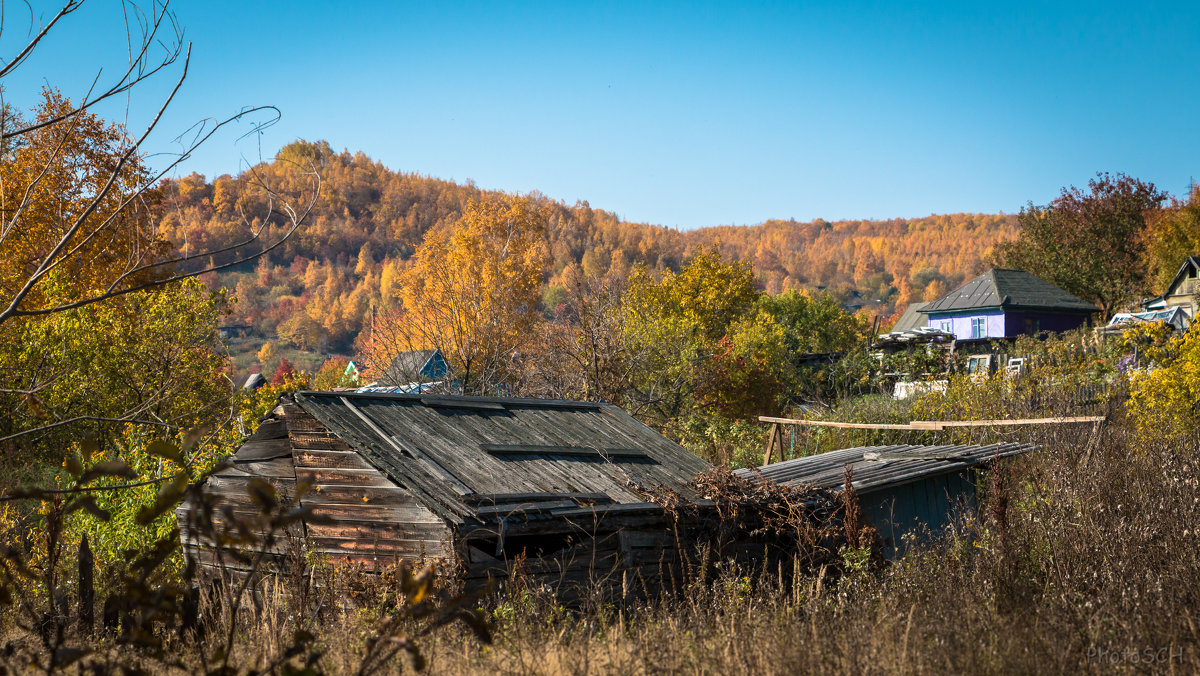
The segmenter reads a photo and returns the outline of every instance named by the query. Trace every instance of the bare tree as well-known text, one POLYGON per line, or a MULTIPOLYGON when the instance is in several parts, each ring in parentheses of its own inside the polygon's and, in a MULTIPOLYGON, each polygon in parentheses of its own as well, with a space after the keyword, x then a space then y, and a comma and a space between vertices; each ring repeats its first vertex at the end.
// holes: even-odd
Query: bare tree
MULTIPOLYGON (((19 281, 0 295, 0 325, 16 317, 46 315, 238 265, 273 251, 305 221, 319 197, 320 179, 315 167, 298 167, 308 181, 305 189, 285 195, 268 183, 263 175, 251 169, 252 184, 266 195, 267 214, 242 215, 247 228, 247 235, 235 244, 216 250, 164 254, 160 246, 140 246, 100 285, 67 301, 39 303, 35 292, 55 271, 85 261, 97 245, 112 237, 124 215, 144 201, 160 180, 174 173, 200 145, 231 124, 250 123, 250 134, 257 134, 278 120, 278 110, 271 106, 246 107, 227 117, 203 119, 174 139, 180 150, 165 158, 159 154, 156 171, 130 172, 148 158, 147 144, 187 78, 192 49, 166 2, 156 2, 146 10, 132 3, 123 3, 129 58, 116 75, 108 79, 100 66, 90 88, 79 101, 29 121, 11 113, 3 97, 4 80, 30 61, 51 33, 71 19, 87 0, 67 0, 53 17, 37 27, 30 7, 30 38, 12 55, 0 64, 0 139, 0 149, 7 152, 38 132, 54 129, 59 148, 42 158, 46 166, 24 186, 1 185, 0 257, 26 228, 34 227, 30 199, 81 126, 79 121, 100 103, 125 96, 128 110, 131 92, 157 78, 171 78, 169 92, 147 112, 149 119, 137 134, 126 132, 115 160, 82 206, 57 231, 19 281)), ((144 222, 138 235, 149 244, 159 239, 154 222, 144 222)), ((5 8, 0 4, 0 38, 13 29, 5 8)))

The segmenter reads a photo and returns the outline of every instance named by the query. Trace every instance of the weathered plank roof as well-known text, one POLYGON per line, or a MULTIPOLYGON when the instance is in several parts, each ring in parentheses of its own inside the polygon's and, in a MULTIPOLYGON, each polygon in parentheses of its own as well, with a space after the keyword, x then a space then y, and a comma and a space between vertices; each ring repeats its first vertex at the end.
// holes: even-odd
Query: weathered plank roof
POLYGON ((543 501, 558 496, 574 503, 581 500, 612 505, 644 505, 647 498, 633 487, 664 485, 691 499, 698 498, 688 484, 694 476, 710 468, 706 462, 650 429, 619 408, 608 404, 509 398, 320 392, 297 392, 295 402, 398 484, 412 491, 436 513, 455 522, 480 515, 480 505, 523 499, 543 501))
POLYGON ((1025 271, 1002 269, 992 269, 960 286, 943 297, 918 310, 924 314, 983 309, 1028 309, 1091 313, 1100 311, 1096 307, 1058 287, 1025 271))
POLYGON ((777 463, 758 468, 738 470, 738 474, 746 478, 761 477, 786 486, 797 485, 814 485, 826 488, 836 489, 843 487, 845 466, 853 466, 853 486, 856 492, 865 493, 938 475, 954 472, 984 463, 994 458, 1006 457, 1028 452, 1038 447, 1032 444, 1014 443, 999 443, 987 445, 959 445, 925 446, 901 445, 857 447, 839 450, 777 463))

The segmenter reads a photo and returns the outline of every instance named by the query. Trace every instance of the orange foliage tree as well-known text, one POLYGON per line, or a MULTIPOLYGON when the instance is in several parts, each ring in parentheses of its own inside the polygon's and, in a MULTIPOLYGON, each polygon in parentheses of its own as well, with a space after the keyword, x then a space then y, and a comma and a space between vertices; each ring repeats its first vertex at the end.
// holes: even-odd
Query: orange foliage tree
POLYGON ((457 224, 429 231, 402 277, 399 309, 375 320, 366 361, 372 373, 380 374, 399 353, 419 349, 438 349, 447 358, 456 387, 464 392, 492 392, 504 382, 521 350, 526 346, 539 316, 537 307, 548 261, 546 234, 547 210, 528 197, 506 197, 469 202, 457 224))

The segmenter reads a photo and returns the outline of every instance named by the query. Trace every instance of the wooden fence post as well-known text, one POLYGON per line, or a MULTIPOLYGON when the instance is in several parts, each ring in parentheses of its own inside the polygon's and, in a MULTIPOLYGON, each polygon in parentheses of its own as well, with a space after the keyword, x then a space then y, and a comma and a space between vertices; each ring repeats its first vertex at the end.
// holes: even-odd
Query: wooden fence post
POLYGON ((90 635, 94 628, 94 561, 86 533, 80 543, 78 555, 78 618, 79 630, 85 635, 90 635))

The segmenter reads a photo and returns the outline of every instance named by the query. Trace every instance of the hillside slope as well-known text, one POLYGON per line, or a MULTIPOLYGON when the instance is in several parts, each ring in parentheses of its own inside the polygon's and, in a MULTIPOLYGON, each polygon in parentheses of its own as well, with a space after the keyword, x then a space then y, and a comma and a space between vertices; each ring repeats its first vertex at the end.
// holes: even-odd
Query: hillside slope
MULTIPOLYGON (((800 222, 774 219, 758 225, 714 227, 686 231, 619 220, 613 213, 591 207, 585 202, 569 205, 538 196, 553 208, 548 233, 553 261, 547 280, 547 303, 553 302, 553 287, 567 265, 579 265, 587 273, 603 274, 615 265, 644 264, 652 268, 676 268, 696 247, 717 245, 725 256, 750 261, 767 292, 774 293, 794 288, 826 289, 842 302, 886 317, 909 301, 940 293, 980 271, 992 245, 1016 235, 1013 215, 956 214, 881 221, 800 222)), ((378 299, 392 295, 399 272, 428 228, 455 222, 466 202, 489 194, 474 186, 390 170, 361 153, 334 153, 325 142, 298 142, 283 148, 275 161, 255 168, 258 175, 286 184, 295 162, 319 165, 323 181, 321 197, 308 224, 256 266, 228 271, 207 281, 235 291, 237 303, 229 323, 248 325, 259 339, 279 333, 298 348, 320 352, 348 352, 378 299)), ((255 199, 249 172, 238 177, 222 176, 210 182, 198 174, 164 183, 163 232, 179 246, 218 248, 236 241, 248 228, 238 214, 255 199)))

